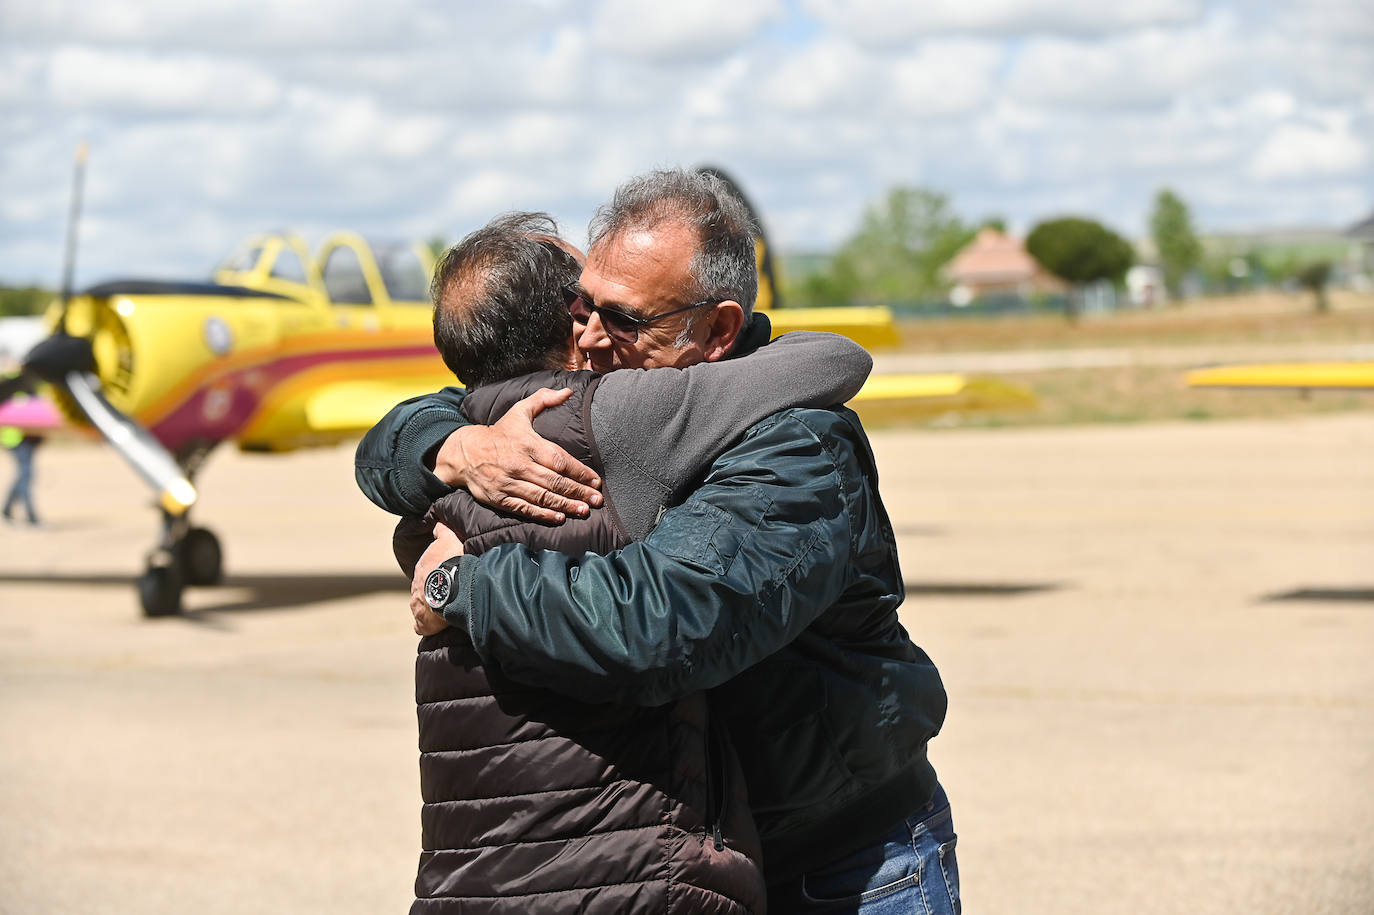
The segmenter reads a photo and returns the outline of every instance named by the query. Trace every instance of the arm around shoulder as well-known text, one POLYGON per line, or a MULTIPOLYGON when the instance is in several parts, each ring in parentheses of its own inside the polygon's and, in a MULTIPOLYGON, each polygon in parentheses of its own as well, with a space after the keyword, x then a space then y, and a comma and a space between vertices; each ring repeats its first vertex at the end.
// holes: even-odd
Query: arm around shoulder
POLYGON ((435 477, 429 464, 435 451, 451 433, 468 423, 460 408, 465 393, 462 388, 448 387, 437 392, 410 399, 397 405, 362 438, 355 453, 355 480, 365 495, 384 510, 400 515, 423 515, 433 500, 452 491, 452 487, 435 477))
POLYGON ((713 465, 705 482, 686 503, 669 511, 649 538, 608 556, 571 557, 508 545, 462 560, 457 598, 444 615, 466 628, 482 656, 496 660, 507 674, 530 684, 564 690, 584 700, 656 705, 723 682, 788 644, 837 600, 847 583, 851 527, 844 480, 851 460, 806 414, 831 415, 828 411, 786 411, 756 427, 713 465))
POLYGON ((844 336, 818 332, 792 332, 744 356, 677 369, 670 368, 613 372, 604 377, 592 403, 592 429, 604 461, 611 492, 632 535, 639 539, 653 526, 659 501, 676 497, 753 424, 789 408, 821 408, 845 402, 860 390, 872 369, 872 358, 861 346, 844 336))

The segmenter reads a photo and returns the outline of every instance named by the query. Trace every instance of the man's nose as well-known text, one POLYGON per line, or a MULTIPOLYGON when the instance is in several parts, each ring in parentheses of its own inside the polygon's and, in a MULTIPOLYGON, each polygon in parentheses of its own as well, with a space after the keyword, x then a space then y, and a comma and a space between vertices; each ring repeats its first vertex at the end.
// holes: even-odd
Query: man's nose
POLYGON ((589 317, 587 323, 578 337, 577 346, 584 351, 608 348, 612 342, 603 325, 598 312, 593 311, 589 317))

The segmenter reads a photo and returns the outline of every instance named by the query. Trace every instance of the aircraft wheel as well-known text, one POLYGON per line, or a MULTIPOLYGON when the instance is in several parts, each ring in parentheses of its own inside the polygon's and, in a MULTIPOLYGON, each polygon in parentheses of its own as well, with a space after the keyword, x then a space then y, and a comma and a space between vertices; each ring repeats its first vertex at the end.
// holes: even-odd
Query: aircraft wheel
POLYGON ((209 530, 202 528, 191 528, 178 548, 178 561, 187 584, 198 586, 216 585, 221 582, 223 573, 222 550, 217 537, 209 530))
POLYGON ((183 587, 183 577, 180 569, 175 565, 149 567, 137 581, 140 600, 144 615, 151 618, 173 615, 180 612, 183 587))

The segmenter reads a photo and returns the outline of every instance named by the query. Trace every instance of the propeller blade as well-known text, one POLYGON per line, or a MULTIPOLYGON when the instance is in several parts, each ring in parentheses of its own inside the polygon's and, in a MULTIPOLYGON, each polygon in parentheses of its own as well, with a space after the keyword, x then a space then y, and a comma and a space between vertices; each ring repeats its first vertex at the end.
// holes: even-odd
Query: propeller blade
POLYGON ((67 327, 67 315, 72 297, 77 238, 80 217, 85 168, 88 155, 86 143, 82 141, 77 148, 74 165, 72 195, 69 214, 67 239, 64 259, 62 285, 60 296, 61 309, 57 325, 59 330, 65 334, 67 327))
POLYGON ((113 406, 103 395, 98 378, 90 372, 70 371, 57 382, 71 397, 93 425, 135 470, 158 492, 161 505, 169 513, 176 516, 184 514, 197 500, 196 490, 169 452, 147 430, 113 406))

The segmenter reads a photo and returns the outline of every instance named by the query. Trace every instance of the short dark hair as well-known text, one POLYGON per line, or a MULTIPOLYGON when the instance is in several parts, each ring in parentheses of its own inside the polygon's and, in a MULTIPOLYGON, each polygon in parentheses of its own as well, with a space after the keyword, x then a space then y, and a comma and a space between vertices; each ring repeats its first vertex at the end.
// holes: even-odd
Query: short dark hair
POLYGON ((693 286, 680 292, 688 300, 733 300, 741 306, 747 320, 751 314, 757 297, 758 279, 754 240, 759 231, 748 208, 719 177, 708 172, 673 168, 653 171, 626 181, 616 191, 611 201, 598 209, 589 228, 591 247, 632 230, 650 228, 669 222, 681 222, 694 232, 698 247, 690 265, 693 286))
POLYGON ((429 293, 434 304, 433 329, 435 343, 446 365, 465 386, 474 387, 536 371, 565 367, 572 343, 572 321, 561 290, 578 279, 582 268, 573 256, 553 242, 558 232, 556 222, 545 213, 513 212, 497 217, 444 252, 437 261, 429 293))

